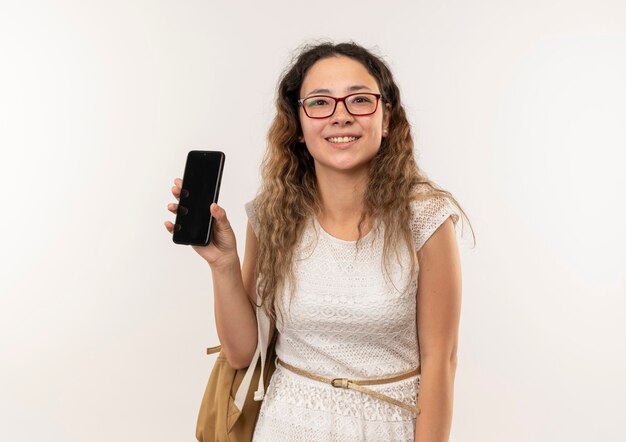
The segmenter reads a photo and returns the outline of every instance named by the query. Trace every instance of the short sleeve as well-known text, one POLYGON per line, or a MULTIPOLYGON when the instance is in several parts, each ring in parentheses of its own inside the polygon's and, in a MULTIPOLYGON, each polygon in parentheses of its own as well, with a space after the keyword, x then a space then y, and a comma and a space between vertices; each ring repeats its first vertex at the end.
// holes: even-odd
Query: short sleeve
POLYGON ((436 230, 441 226, 448 217, 452 217, 453 222, 456 226, 460 216, 455 211, 447 198, 440 196, 434 196, 424 200, 411 202, 411 207, 413 214, 411 226, 415 245, 415 250, 419 251, 436 230))
POLYGON ((246 203, 244 207, 248 217, 248 219, 255 234, 258 239, 259 231, 259 222, 256 211, 255 200, 253 200, 246 203))

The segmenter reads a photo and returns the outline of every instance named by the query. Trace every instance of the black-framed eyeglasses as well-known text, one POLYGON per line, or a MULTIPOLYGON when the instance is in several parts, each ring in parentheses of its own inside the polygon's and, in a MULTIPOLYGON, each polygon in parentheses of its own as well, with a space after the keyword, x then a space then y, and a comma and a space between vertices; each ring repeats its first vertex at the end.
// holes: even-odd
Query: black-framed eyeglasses
POLYGON ((327 118, 333 115, 336 109, 338 102, 343 102, 347 112, 354 116, 363 116, 370 115, 376 112, 382 94, 370 93, 354 93, 341 97, 335 97, 323 95, 316 95, 304 98, 298 100, 298 104, 302 107, 305 113, 309 118, 320 119, 327 118))

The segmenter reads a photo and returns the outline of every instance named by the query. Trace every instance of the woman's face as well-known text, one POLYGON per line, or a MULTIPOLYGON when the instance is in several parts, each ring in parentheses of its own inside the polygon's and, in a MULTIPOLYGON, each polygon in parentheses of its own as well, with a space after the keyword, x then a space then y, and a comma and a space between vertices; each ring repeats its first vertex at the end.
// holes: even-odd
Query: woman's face
MULTIPOLYGON (((343 102, 338 102, 334 113, 329 117, 321 119, 309 118, 302 107, 298 110, 303 134, 302 138, 314 160, 317 174, 323 170, 349 172, 366 173, 369 164, 380 148, 382 137, 389 123, 388 112, 384 112, 384 105, 380 101, 374 114, 362 116, 354 116, 348 112, 343 102)), ((367 92, 381 94, 376 80, 359 61, 343 56, 320 59, 310 68, 305 77, 300 90, 300 99, 316 95, 325 95, 333 97, 341 97, 358 92, 363 93, 367 92)))

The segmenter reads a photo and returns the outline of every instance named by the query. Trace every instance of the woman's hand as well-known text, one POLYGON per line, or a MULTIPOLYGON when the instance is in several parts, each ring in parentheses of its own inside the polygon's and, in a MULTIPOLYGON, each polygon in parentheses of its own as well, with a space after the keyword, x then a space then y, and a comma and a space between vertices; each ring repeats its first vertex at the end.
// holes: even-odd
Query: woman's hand
MULTIPOLYGON (((236 265, 239 267, 239 258, 237 252, 235 235, 227 218, 224 209, 214 203, 210 207, 211 214, 214 219, 210 243, 206 246, 191 246, 197 253, 208 262, 212 269, 236 265)), ((179 201, 182 189, 182 181, 179 177, 174 180, 174 185, 171 190, 174 197, 179 201)), ((170 212, 176 214, 179 205, 175 203, 170 203, 167 207, 170 212)), ((175 225, 169 221, 165 221, 164 224, 168 232, 173 233, 175 225)))

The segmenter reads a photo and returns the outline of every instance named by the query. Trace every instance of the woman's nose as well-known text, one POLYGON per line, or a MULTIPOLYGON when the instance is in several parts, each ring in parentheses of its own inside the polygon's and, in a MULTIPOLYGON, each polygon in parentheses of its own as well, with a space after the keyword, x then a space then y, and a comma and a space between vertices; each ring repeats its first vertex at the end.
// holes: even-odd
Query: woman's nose
POLYGON ((353 117, 348 111, 345 105, 345 102, 338 102, 335 111, 331 117, 331 123, 349 121, 353 121, 353 117))

